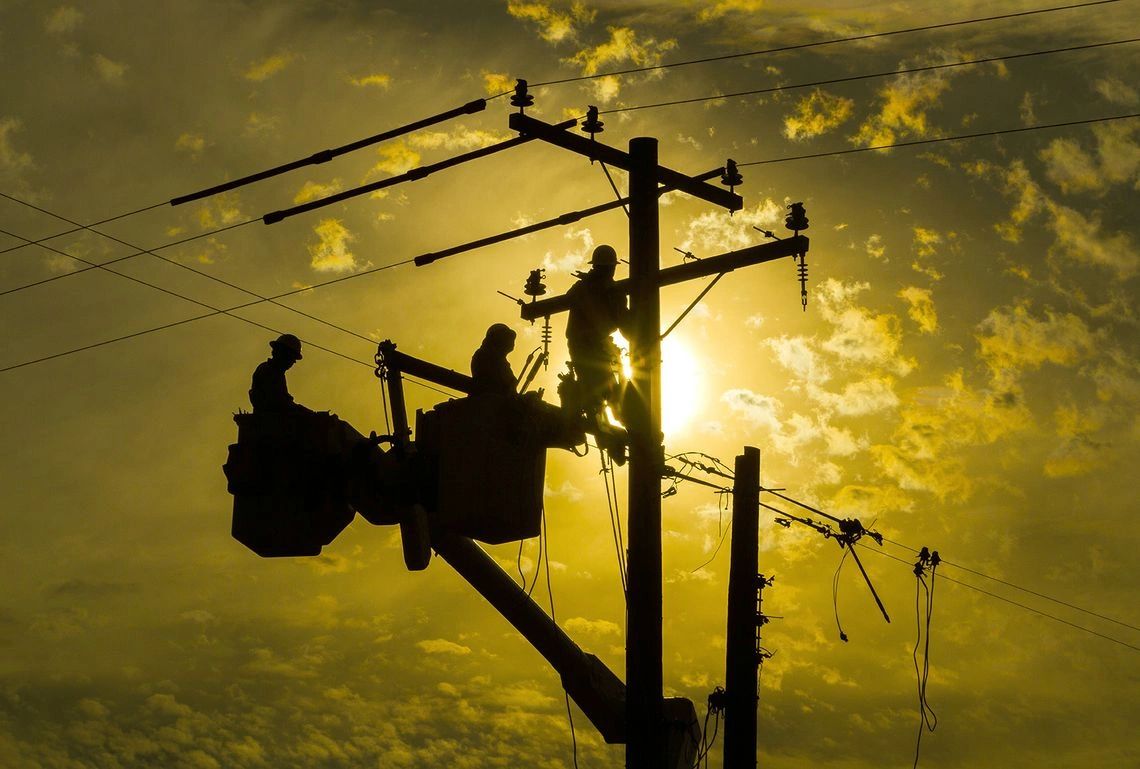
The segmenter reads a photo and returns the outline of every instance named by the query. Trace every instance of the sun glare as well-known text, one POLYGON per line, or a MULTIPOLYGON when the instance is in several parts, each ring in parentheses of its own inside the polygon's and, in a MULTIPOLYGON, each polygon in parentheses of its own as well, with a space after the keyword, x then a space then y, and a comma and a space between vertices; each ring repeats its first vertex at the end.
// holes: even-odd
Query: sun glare
MULTIPOLYGON (((700 373, 697 359, 684 343, 672 336, 662 342, 662 429, 667 437, 675 436, 687 426, 698 411, 701 394, 700 373)), ((623 375, 628 381, 632 376, 628 341, 617 331, 612 337, 620 350, 623 375)))

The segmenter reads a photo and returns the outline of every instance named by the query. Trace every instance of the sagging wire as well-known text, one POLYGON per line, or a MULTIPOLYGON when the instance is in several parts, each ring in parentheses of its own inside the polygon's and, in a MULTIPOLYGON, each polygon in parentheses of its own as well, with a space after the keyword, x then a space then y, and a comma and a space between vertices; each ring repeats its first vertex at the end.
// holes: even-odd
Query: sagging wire
POLYGON ((613 463, 607 452, 599 449, 599 455, 601 462, 600 474, 603 476, 614 544, 619 576, 622 586, 623 598, 628 595, 628 574, 624 548, 624 536, 621 528, 617 489, 617 480, 614 474, 613 463), (611 492, 611 475, 613 482, 611 492))
POLYGON ((916 613, 916 641, 912 656, 917 679, 917 687, 920 721, 917 734, 915 755, 913 767, 917 769, 924 730, 934 732, 939 721, 936 714, 927 701, 927 687, 930 669, 929 649, 930 645, 930 629, 933 605, 936 570, 941 561, 938 551, 931 551, 922 546, 913 570, 916 577, 915 607, 916 613), (921 593, 925 594, 925 617, 920 599, 921 593), (918 657, 920 645, 922 649, 922 664, 920 669, 918 657), (925 580, 929 568, 929 584, 925 580))
MULTIPOLYGON (((539 563, 536 567, 535 581, 537 581, 539 567, 545 557, 545 570, 551 621, 556 623, 556 615, 551 580, 551 574, 549 554, 549 536, 544 505, 540 514, 540 548, 544 539, 546 540, 545 556, 540 555, 539 563)), ((578 751, 576 734, 568 692, 564 692, 569 725, 572 741, 572 748, 573 766, 577 769, 578 765, 578 751)))
POLYGON ((844 631, 840 620, 838 608, 838 594, 841 572, 847 558, 848 550, 844 548, 843 553, 833 576, 832 586, 833 596, 833 607, 834 615, 840 640, 846 643, 849 640, 847 635, 844 631))
POLYGON ((707 769, 709 755, 719 732, 719 724, 726 705, 726 692, 724 688, 717 685, 708 697, 706 713, 701 731, 701 742, 692 769, 701 769, 702 764, 707 769), (710 715, 714 716, 714 725, 711 738, 708 731, 708 722, 710 715))

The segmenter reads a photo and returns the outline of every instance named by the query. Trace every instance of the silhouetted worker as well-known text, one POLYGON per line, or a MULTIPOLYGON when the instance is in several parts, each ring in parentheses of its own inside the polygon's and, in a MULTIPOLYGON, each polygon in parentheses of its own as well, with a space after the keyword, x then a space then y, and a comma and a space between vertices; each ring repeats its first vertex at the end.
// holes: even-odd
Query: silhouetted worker
POLYGON ((309 409, 296 403, 288 391, 285 373, 298 360, 302 359, 301 341, 294 334, 284 334, 269 343, 273 354, 270 358, 258 365, 253 374, 249 397, 255 413, 312 413, 309 409))
POLYGON ((569 353, 578 383, 579 404, 588 417, 602 419, 603 407, 608 403, 620 419, 620 353, 610 336, 616 331, 629 329, 629 316, 625 294, 615 287, 614 277, 617 263, 617 252, 610 245, 599 245, 593 251, 590 262, 591 268, 567 293, 570 306, 566 331, 569 353))
POLYGON ((517 380, 506 357, 515 347, 516 333, 505 324, 495 323, 488 328, 484 340, 471 358, 472 394, 488 393, 515 394, 517 380))

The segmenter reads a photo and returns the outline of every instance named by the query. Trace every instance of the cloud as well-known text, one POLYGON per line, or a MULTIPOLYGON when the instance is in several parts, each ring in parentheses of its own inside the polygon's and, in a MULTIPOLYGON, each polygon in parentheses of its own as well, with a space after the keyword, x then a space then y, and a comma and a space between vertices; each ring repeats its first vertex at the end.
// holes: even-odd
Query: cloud
POLYGON ((194 157, 198 156, 204 149, 206 145, 204 137, 199 134, 184 133, 179 135, 175 143, 175 149, 179 151, 187 153, 194 157))
POLYGON ((898 292, 897 296, 905 300, 908 304, 908 315, 918 326, 920 332, 924 334, 933 334, 938 328, 938 319, 933 300, 931 290, 908 285, 898 292))
POLYGON ((243 74, 244 79, 255 82, 263 82, 287 67, 294 58, 292 54, 281 53, 272 55, 259 61, 252 62, 243 74))
POLYGON ((520 0, 509 0, 507 10, 512 17, 532 22, 537 25, 540 37, 547 42, 556 43, 576 37, 579 28, 593 21, 597 12, 587 9, 584 3, 575 0, 567 11, 555 10, 553 4, 544 2, 527 2, 520 0))
POLYGON ((799 379, 815 384, 821 384, 831 379, 831 372, 815 351, 807 338, 783 336, 767 340, 765 344, 774 352, 777 362, 799 379))
POLYGON ((33 161, 30 154, 17 150, 14 146, 12 140, 13 135, 21 129, 22 125, 19 120, 10 117, 0 118, 0 178, 7 180, 14 180, 23 172, 33 167, 33 161))
POLYGON ((792 141, 801 141, 819 136, 840 126, 850 117, 853 111, 854 101, 848 98, 829 94, 816 88, 811 94, 798 100, 794 112, 784 117, 783 135, 792 141))
POLYGON ((98 75, 103 82, 113 85, 120 85, 124 78, 125 73, 128 68, 126 64, 113 61, 102 54, 95 54, 92 58, 98 75))
POLYGON ((1006 168, 999 168, 984 163, 976 164, 970 172, 981 175, 992 173, 998 177, 1005 193, 1014 199, 1014 204, 1007 221, 998 223, 995 228, 1004 239, 1015 243, 1020 242, 1022 229, 1036 215, 1045 214, 1047 227, 1052 231, 1055 240, 1051 250, 1075 262, 1100 266, 1112 270, 1121 278, 1131 277, 1140 265, 1140 257, 1131 238, 1125 233, 1104 234, 1098 214, 1085 215, 1075 209, 1056 202, 1034 181, 1022 160, 1015 160, 1006 168))
POLYGON ((590 636, 599 637, 611 635, 620 636, 622 631, 616 623, 606 620, 592 620, 581 617, 572 617, 565 622, 566 631, 572 633, 579 633, 590 636))
POLYGON ((63 35, 74 31, 84 19, 84 14, 73 6, 60 6, 53 11, 45 18, 44 27, 47 32, 54 35, 63 35))
POLYGON ((764 7, 766 0, 714 0, 712 5, 701 9, 697 14, 698 21, 706 23, 734 13, 745 14, 756 13, 764 7))
POLYGON ((380 172, 392 175, 399 175, 419 165, 421 158, 420 154, 409 147, 405 140, 401 139, 381 146, 377 151, 380 159, 373 167, 372 172, 380 172))
POLYGON ((1094 88, 1103 98, 1112 103, 1124 106, 1135 106, 1140 103, 1140 95, 1135 88, 1114 77, 1095 80, 1094 88))
MULTIPOLYGON (((658 41, 651 37, 638 38, 638 34, 630 27, 608 27, 609 39, 595 46, 584 48, 563 61, 579 65, 583 75, 597 75, 604 67, 628 64, 638 67, 654 66, 660 64, 664 53, 676 47, 675 40, 658 41)), ((595 83, 595 94, 600 102, 606 103, 618 95, 619 84, 616 78, 603 78, 595 83)))
POLYGON ((515 80, 506 73, 498 73, 483 71, 481 73, 485 93, 490 96, 498 95, 512 90, 515 84, 515 80))
POLYGON ((511 138, 509 134, 502 132, 496 132, 467 128, 458 128, 451 131, 434 131, 422 132, 411 135, 407 140, 409 145, 418 149, 425 149, 470 150, 489 146, 511 138))
POLYGON ((254 112, 247 117, 244 129, 245 136, 255 137, 273 133, 275 133, 280 122, 280 117, 254 112))
POLYGON ((773 397, 758 394, 746 389, 733 389, 726 392, 721 396, 721 400, 728 405, 733 412, 744 419, 753 427, 766 427, 774 432, 780 431, 781 424, 777 415, 782 407, 781 401, 773 397))
POLYGON ((1046 176, 1066 194, 1089 192, 1102 195, 1116 184, 1131 183, 1140 188, 1140 147, 1132 137, 1137 128, 1134 124, 1116 123, 1096 125, 1093 130, 1098 145, 1095 154, 1086 151, 1076 140, 1069 138, 1054 139, 1039 155, 1045 164, 1046 176))
POLYGON ((817 293, 822 317, 835 327, 830 337, 822 343, 822 348, 832 353, 848 364, 874 364, 884 366, 901 375, 909 373, 915 365, 913 360, 898 355, 901 338, 901 322, 897 316, 887 313, 874 314, 867 308, 855 303, 855 297, 870 287, 868 283, 846 284, 830 278, 820 284, 817 293))
POLYGON ((313 229, 318 238, 318 243, 308 245, 312 268, 319 272, 347 272, 356 269, 357 265, 354 255, 348 250, 348 244, 355 239, 339 219, 322 219, 313 229))
POLYGON ((724 252, 744 248, 753 244, 757 233, 751 227, 758 226, 764 229, 774 229, 784 212, 783 206, 771 199, 765 198, 757 203, 755 207, 737 212, 731 218, 726 212, 710 211, 701 214, 688 221, 686 235, 680 247, 687 251, 693 251, 700 257, 711 256, 724 252))
POLYGON ((321 183, 306 180, 303 186, 295 195, 293 200, 294 204, 301 204, 322 198, 337 193, 344 188, 340 179, 334 179, 327 183, 321 183))
POLYGON ((196 211, 196 219, 201 229, 208 230, 236 223, 242 219, 243 215, 239 205, 238 193, 231 192, 212 196, 200 205, 196 211))
POLYGON ((445 639, 427 639, 416 642, 416 646, 425 653, 430 654, 443 654, 461 656, 470 654, 471 650, 469 647, 452 642, 445 639))
POLYGON ((349 82, 353 85, 359 87, 377 87, 386 90, 389 88, 391 80, 390 76, 386 74, 377 74, 366 75, 359 77, 350 77, 349 82))
MULTIPOLYGON (((880 104, 877 110, 865 120, 851 140, 855 144, 863 146, 890 144, 906 138, 922 138, 932 134, 928 119, 929 113, 940 106, 941 96, 950 88, 950 82, 958 73, 954 70, 942 70, 933 72, 904 74, 893 78, 878 93, 880 104)), ((966 58, 960 51, 935 50, 928 54, 903 63, 899 68, 946 63, 966 58)))
POLYGON ((885 246, 882 240, 882 236, 878 234, 871 234, 866 240, 863 245, 865 251, 867 255, 874 259, 881 260, 885 260, 885 246))
POLYGON ((1081 318, 1069 313, 1059 314, 1047 309, 1043 316, 1034 316, 1027 302, 1013 306, 996 308, 979 324, 976 338, 979 345, 978 355, 989 366, 994 384, 1002 389, 1015 386, 1023 370, 1035 370, 1047 363, 1062 366, 1072 366, 1089 357, 1096 348, 1096 338, 1081 318))
POLYGON ((811 399, 821 404, 831 412, 843 416, 857 416, 874 413, 894 408, 899 404, 899 400, 893 388, 893 378, 872 378, 847 384, 841 393, 829 392, 817 387, 808 386, 808 394, 811 399))

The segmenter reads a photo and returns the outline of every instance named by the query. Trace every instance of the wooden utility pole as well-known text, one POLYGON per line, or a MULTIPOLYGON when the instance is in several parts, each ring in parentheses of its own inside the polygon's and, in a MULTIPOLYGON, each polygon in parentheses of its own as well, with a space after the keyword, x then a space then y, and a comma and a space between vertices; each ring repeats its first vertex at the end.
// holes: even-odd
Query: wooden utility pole
POLYGON ((760 451, 754 447, 745 447, 744 452, 735 461, 726 644, 726 674, 724 760, 724 769, 756 769, 756 760, 759 651, 757 633, 761 620, 758 597, 762 586, 762 578, 758 573, 760 461, 760 451))
POLYGON ((627 709, 628 739, 626 749, 627 769, 657 769, 664 765, 665 734, 663 713, 662 628, 661 476, 663 461, 660 394, 659 220, 657 186, 657 139, 643 137, 630 140, 630 204, 629 215, 630 309, 633 324, 630 352, 632 367, 632 393, 625 402, 622 414, 629 432, 629 519, 627 624, 627 709))

